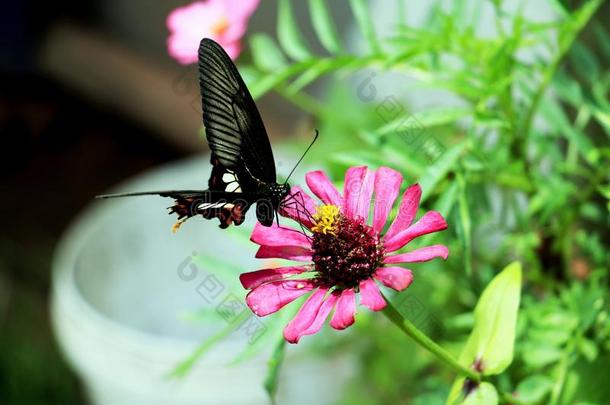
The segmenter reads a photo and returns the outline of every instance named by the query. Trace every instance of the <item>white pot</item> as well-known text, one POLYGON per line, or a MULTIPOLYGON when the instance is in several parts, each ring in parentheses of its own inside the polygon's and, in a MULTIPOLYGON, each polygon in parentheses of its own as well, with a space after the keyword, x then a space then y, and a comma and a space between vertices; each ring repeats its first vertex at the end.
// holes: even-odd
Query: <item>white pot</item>
MULTIPOLYGON (((236 404, 267 404, 268 400, 262 386, 267 370, 268 351, 250 360, 230 365, 235 356, 249 343, 246 333, 235 332, 204 356, 185 378, 169 378, 168 374, 176 365, 189 356, 204 339, 226 326, 221 319, 214 328, 184 320, 182 315, 207 307, 213 310, 223 295, 233 294, 243 302, 244 291, 237 282, 238 274, 224 275, 213 269, 201 269, 186 278, 183 264, 193 252, 210 253, 219 258, 228 258, 246 272, 261 267, 253 257, 255 247, 236 242, 234 231, 219 230, 216 220, 191 219, 174 235, 170 230, 175 218, 165 213, 170 200, 152 196, 98 201, 86 210, 64 236, 58 248, 53 265, 52 317, 55 333, 66 356, 83 381, 93 405, 236 404), (202 283, 210 275, 217 276, 225 291, 215 299, 203 295, 202 283)), ((324 360, 303 354, 303 348, 291 346, 280 377, 279 403, 331 403, 337 400, 342 386, 350 374, 352 363, 345 357, 324 360)), ((207 155, 194 159, 160 168, 124 184, 122 191, 205 188, 210 170, 207 155)), ((252 230, 254 212, 250 212, 242 227, 252 230)))

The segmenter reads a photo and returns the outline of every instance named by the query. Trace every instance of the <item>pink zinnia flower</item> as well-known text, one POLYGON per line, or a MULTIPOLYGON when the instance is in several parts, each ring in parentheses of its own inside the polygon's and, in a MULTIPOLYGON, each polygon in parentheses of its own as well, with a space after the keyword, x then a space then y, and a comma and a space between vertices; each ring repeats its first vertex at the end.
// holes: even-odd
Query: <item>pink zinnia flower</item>
POLYGON ((196 1, 189 5, 177 8, 168 15, 166 23, 170 33, 167 44, 169 54, 181 64, 188 64, 198 62, 198 48, 202 38, 211 38, 220 44, 232 59, 236 59, 241 50, 240 38, 245 34, 249 18, 258 6, 259 0, 208 0, 206 1, 196 1))
POLYGON ((337 330, 345 329, 354 323, 357 294, 361 305, 375 312, 384 309, 386 303, 376 282, 401 292, 412 283, 413 273, 397 264, 423 262, 438 257, 447 259, 448 249, 442 245, 429 246, 404 253, 396 252, 417 237, 446 229, 447 225, 440 213, 433 211, 427 212, 413 224, 421 196, 421 188, 416 183, 405 191, 397 216, 385 233, 383 232, 388 216, 400 190, 402 175, 393 169, 382 167, 375 172, 365 167, 353 167, 346 172, 343 196, 339 193, 322 171, 309 172, 306 177, 307 185, 322 202, 317 202, 297 187, 293 187, 291 195, 284 203, 281 214, 297 221, 312 234, 307 236, 298 230, 279 226, 265 227, 257 223, 250 240, 260 245, 256 258, 279 258, 310 263, 301 265, 265 269, 242 274, 240 280, 245 289, 251 289, 246 298, 247 304, 257 316, 269 315, 301 296, 311 293, 292 321, 285 327, 284 336, 289 343, 297 343, 301 336, 317 333, 334 309, 329 325, 337 330), (373 215, 369 225, 369 213, 373 192, 375 196, 373 215), (305 216, 304 211, 315 214, 305 216))

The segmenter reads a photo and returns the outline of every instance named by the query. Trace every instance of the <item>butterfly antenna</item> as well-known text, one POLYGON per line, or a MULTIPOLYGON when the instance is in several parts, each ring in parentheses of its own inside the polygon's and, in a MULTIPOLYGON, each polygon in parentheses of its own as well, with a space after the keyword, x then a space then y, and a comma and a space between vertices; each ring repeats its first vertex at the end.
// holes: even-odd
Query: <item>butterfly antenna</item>
POLYGON ((319 132, 316 128, 314 138, 310 144, 304 152, 301 157, 291 171, 286 179, 285 183, 283 184, 286 184, 295 170, 297 168, 316 141, 319 135, 319 132))

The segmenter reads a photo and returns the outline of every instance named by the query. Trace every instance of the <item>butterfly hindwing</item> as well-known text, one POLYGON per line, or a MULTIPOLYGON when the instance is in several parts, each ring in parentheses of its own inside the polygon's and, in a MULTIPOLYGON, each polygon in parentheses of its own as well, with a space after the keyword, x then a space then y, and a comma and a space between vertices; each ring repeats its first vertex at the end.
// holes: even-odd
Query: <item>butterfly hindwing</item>
POLYGON ((250 193, 252 189, 255 189, 254 185, 248 184, 247 177, 246 175, 246 181, 242 181, 243 174, 234 170, 228 169, 220 163, 219 159, 213 154, 212 155, 210 161, 212 165, 212 171, 208 183, 209 189, 213 191, 219 191, 240 193, 244 190, 250 193))
POLYGON ((220 222, 220 228, 226 228, 231 224, 240 225, 245 219, 245 214, 255 199, 253 195, 236 192, 229 192, 209 190, 198 192, 184 192, 178 191, 158 192, 161 196, 174 198, 175 202, 173 206, 169 207, 170 214, 175 213, 178 217, 179 223, 183 222, 189 218, 198 215, 208 219, 218 218, 220 222))

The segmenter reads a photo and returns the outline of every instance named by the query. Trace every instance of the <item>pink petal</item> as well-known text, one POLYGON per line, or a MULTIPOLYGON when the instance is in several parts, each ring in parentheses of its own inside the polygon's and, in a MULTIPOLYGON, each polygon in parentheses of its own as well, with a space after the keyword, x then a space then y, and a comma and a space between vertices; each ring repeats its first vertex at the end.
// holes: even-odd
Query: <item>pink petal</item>
MULTIPOLYGON (((213 2, 204 3, 197 1, 185 6, 176 8, 167 15, 166 22, 167 28, 172 32, 177 32, 183 35, 194 37, 199 33, 207 30, 224 17, 224 12, 222 4, 212 4, 213 2)), ((199 41, 203 38, 200 36, 199 41)))
POLYGON ((429 211, 413 225, 408 228, 385 240, 384 245, 387 252, 391 252, 400 249, 412 240, 420 236, 446 229, 447 225, 445 220, 440 213, 433 211, 429 211))
POLYGON ((309 335, 317 333, 321 328, 331 312, 335 305, 339 296, 334 294, 330 294, 325 300, 319 310, 314 320, 310 326, 305 330, 301 332, 301 336, 305 335, 309 335))
POLYGON ((311 217, 315 212, 316 204, 312 198, 300 188, 297 186, 292 186, 290 195, 283 200, 279 210, 280 215, 290 218, 302 224, 308 228, 311 228, 314 224, 311 217))
POLYGON ((284 338, 290 343, 297 343, 304 331, 306 331, 314 322, 323 302, 325 296, 328 290, 324 288, 319 288, 307 299, 294 318, 287 325, 284 330, 284 338))
POLYGON ((301 274, 309 269, 305 266, 290 266, 286 267, 281 267, 269 269, 265 269, 244 273, 239 276, 240 282, 245 289, 253 289, 265 283, 275 281, 281 281, 286 276, 301 274))
POLYGON ((242 47, 240 42, 238 41, 231 42, 223 41, 222 44, 223 49, 227 52, 228 56, 233 60, 237 59, 237 58, 241 52, 242 47))
POLYGON ((306 178, 307 185, 314 194, 322 201, 326 204, 332 204, 341 207, 342 203, 340 194, 324 172, 320 171, 312 171, 307 173, 306 178))
POLYGON ((418 209, 422 191, 419 184, 414 184, 407 189, 403 195, 398 214, 385 235, 385 240, 392 238, 394 235, 410 226, 415 218, 418 209))
POLYGON ((309 249, 301 247, 289 246, 260 246, 255 256, 257 258, 279 258, 297 261, 302 261, 304 262, 312 260, 312 251, 309 249))
POLYGON ((170 32, 170 35, 167 41, 168 53, 179 62, 183 64, 195 63, 198 59, 198 51, 200 40, 205 37, 209 37, 218 41, 221 45, 225 45, 221 38, 215 33, 214 28, 220 21, 225 18, 222 5, 216 4, 212 2, 195 2, 189 5, 177 8, 170 13, 166 20, 166 24, 170 32))
POLYGON ((242 49, 240 41, 246 31, 249 18, 258 5, 259 0, 209 0, 207 1, 197 1, 186 6, 177 8, 168 15, 166 23, 170 33, 167 43, 169 54, 179 62, 183 64, 195 63, 198 59, 198 51, 199 43, 202 38, 211 38, 218 42, 232 59, 236 59, 242 49))
POLYGON ((296 299, 315 288, 314 283, 310 280, 284 280, 263 284, 249 292, 246 297, 246 303, 257 316, 265 316, 275 312, 296 299))
POLYGON ((229 24, 226 30, 223 34, 223 37, 228 41, 232 41, 239 40, 246 32, 248 21, 253 13, 256 9, 259 3, 259 0, 215 0, 221 2, 225 10, 225 14, 227 17, 229 24))
POLYGON ((167 41, 168 54, 173 58, 181 64, 185 65, 195 63, 198 59, 198 55, 195 51, 195 46, 192 46, 194 42, 176 35, 171 35, 167 41))
POLYGON ((379 289, 374 280, 370 279, 366 279, 360 283, 360 295, 361 297, 360 304, 374 311, 378 311, 382 309, 386 306, 386 303, 379 290, 379 289))
POLYGON ((378 233, 382 231, 386 222, 395 200, 400 190, 400 186, 403 179, 402 175, 398 172, 390 168, 384 167, 380 167, 375 174, 375 179, 374 184, 375 194, 373 228, 378 233))
POLYGON ((425 247, 401 254, 385 257, 384 263, 390 264, 395 263, 406 263, 423 262, 431 260, 437 257, 439 257, 445 260, 447 259, 449 252, 447 247, 443 245, 433 245, 431 246, 425 247))
POLYGON ((369 212, 371 199, 374 187, 374 181, 375 177, 374 172, 369 170, 365 165, 361 167, 353 167, 347 170, 345 178, 344 193, 344 213, 349 217, 355 218, 359 217, 367 221, 369 212))
POLYGON ((236 19, 240 19, 249 18, 254 12, 258 6, 260 1, 258 0, 215 0, 221 2, 224 6, 227 14, 236 19))
POLYGON ((354 318, 356 310, 355 293, 353 289, 348 289, 341 292, 337 302, 335 312, 330 323, 331 327, 340 330, 344 329, 352 325, 356 319, 354 318))
POLYGON ((311 244, 305 235, 298 230, 283 226, 279 227, 275 222, 269 227, 263 226, 257 221, 250 239, 251 241, 260 245, 271 246, 292 246, 310 249, 311 244))
POLYGON ((398 291, 402 291, 410 285, 413 279, 412 271, 399 267, 381 267, 375 272, 374 277, 388 287, 398 291))

